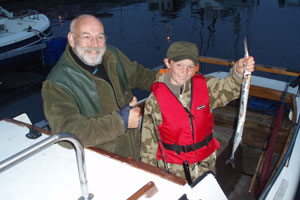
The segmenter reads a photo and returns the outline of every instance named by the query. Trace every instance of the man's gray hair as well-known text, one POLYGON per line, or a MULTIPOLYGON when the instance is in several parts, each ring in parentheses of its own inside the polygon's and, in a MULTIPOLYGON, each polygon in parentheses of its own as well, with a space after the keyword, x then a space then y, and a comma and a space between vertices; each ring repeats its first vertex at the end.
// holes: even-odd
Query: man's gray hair
POLYGON ((75 32, 74 28, 78 20, 84 17, 89 17, 87 16, 91 17, 95 17, 92 15, 87 14, 83 14, 81 15, 80 15, 74 18, 71 23, 70 26, 70 31, 71 33, 75 33, 74 30, 75 32))

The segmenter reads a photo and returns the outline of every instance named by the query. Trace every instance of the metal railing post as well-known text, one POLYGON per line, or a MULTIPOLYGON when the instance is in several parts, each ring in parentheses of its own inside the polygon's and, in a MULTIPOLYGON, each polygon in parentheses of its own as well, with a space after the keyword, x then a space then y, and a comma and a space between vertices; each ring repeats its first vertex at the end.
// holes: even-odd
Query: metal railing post
POLYGON ((81 199, 92 199, 93 195, 88 193, 88 187, 86 174, 85 161, 84 149, 82 145, 76 136, 70 133, 60 133, 53 135, 29 147, 10 157, 0 162, 0 173, 8 169, 26 159, 47 148, 60 141, 67 141, 72 143, 75 149, 77 161, 78 170, 79 176, 82 195, 83 196, 79 198, 81 199))

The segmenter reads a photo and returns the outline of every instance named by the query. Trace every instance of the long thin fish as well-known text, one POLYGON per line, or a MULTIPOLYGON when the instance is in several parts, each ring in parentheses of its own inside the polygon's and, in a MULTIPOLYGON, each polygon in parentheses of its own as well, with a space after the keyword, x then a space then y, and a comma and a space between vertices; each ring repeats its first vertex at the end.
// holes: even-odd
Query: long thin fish
MULTIPOLYGON (((243 130, 246 116, 247 107, 248 97, 250 86, 251 77, 251 73, 246 70, 244 70, 242 88, 241 92, 240 103, 239 114, 238 123, 234 139, 233 147, 232 152, 230 157, 226 162, 226 164, 229 163, 231 164, 233 168, 235 168, 234 155, 236 150, 240 144, 242 139, 243 130)), ((245 37, 244 42, 245 56, 243 57, 247 58, 249 57, 249 56, 246 37, 245 37)))

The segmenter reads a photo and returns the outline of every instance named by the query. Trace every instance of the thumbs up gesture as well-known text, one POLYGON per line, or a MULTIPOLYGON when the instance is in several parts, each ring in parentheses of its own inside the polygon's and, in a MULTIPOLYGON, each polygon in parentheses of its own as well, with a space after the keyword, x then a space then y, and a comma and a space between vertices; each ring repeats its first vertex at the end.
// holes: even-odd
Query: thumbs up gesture
POLYGON ((135 106, 137 102, 137 98, 135 97, 133 97, 133 98, 129 104, 132 108, 130 109, 128 122, 128 126, 129 130, 131 128, 137 128, 139 126, 140 120, 140 116, 141 108, 139 107, 133 107, 135 106))

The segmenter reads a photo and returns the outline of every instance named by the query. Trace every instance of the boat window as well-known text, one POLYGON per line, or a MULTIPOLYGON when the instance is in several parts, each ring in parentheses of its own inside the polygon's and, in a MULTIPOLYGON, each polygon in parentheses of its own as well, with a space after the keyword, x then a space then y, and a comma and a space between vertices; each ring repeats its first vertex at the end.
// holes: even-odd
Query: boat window
POLYGON ((5 28, 5 24, 0 24, 0 32, 2 32, 6 31, 5 28))

